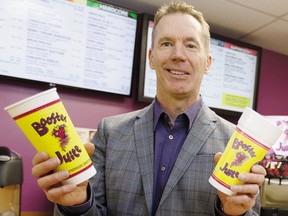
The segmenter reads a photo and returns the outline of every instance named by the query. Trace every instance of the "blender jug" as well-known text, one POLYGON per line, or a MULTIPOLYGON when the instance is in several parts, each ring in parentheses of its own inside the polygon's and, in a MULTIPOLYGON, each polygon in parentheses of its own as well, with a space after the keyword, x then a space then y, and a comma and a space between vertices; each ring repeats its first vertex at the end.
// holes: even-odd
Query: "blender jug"
POLYGON ((0 216, 20 216, 21 196, 21 185, 23 181, 22 160, 19 154, 15 152, 4 146, 0 146, 0 216))

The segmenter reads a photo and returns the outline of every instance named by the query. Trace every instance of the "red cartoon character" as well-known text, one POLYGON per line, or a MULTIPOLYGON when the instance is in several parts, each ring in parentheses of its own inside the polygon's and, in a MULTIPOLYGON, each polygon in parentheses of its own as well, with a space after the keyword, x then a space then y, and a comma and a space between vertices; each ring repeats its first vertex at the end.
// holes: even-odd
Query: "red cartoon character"
POLYGON ((66 133, 65 129, 65 125, 63 124, 61 125, 57 128, 54 128, 52 134, 54 136, 57 138, 59 138, 59 140, 62 150, 65 151, 65 147, 67 144, 69 140, 69 138, 66 133))
POLYGON ((246 154, 242 152, 237 152, 235 156, 234 160, 231 164, 230 167, 232 168, 234 166, 241 166, 248 158, 246 154))

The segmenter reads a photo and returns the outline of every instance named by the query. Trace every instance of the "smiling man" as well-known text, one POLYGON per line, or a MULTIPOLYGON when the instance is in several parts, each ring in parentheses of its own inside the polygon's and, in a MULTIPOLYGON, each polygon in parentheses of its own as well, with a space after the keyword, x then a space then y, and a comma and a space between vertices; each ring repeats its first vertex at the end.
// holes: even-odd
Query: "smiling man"
MULTIPOLYGON (((153 34, 153 40, 152 47, 149 52, 150 67, 156 71, 157 79, 157 99, 163 108, 170 114, 169 116, 172 123, 175 121, 176 116, 184 112, 200 98, 200 87, 203 75, 209 71, 211 64, 212 58, 209 52, 209 48, 210 40, 204 38, 204 30, 199 21, 189 14, 175 13, 177 12, 162 16, 159 21, 156 18, 153 34)), ((207 23, 201 19, 206 29, 205 33, 209 34, 207 23)))
POLYGON ((59 159, 48 157, 47 153, 38 153, 34 156, 32 173, 38 180, 38 185, 45 193, 48 199, 56 204, 54 215, 77 215, 94 216, 98 215, 121 216, 131 215, 140 216, 169 215, 174 216, 241 215, 250 216, 259 214, 260 207, 257 195, 266 173, 263 167, 259 165, 254 165, 249 173, 242 173, 237 176, 245 184, 232 186, 231 190, 235 192, 236 196, 228 196, 218 191, 209 184, 208 180, 214 168, 214 164, 219 158, 233 132, 235 126, 214 113, 205 103, 200 96, 200 88, 203 76, 208 73, 212 62, 210 51, 210 38, 209 27, 200 12, 196 11, 193 7, 182 2, 175 2, 160 8, 155 15, 155 23, 152 38, 152 46, 149 52, 149 59, 151 68, 155 69, 157 76, 157 92, 155 100, 148 106, 141 110, 116 116, 104 118, 100 123, 91 144, 86 145, 87 151, 92 155, 92 159, 97 171, 96 175, 87 182, 77 185, 64 185, 60 182, 64 180, 70 175, 67 171, 51 173, 60 163, 59 159))

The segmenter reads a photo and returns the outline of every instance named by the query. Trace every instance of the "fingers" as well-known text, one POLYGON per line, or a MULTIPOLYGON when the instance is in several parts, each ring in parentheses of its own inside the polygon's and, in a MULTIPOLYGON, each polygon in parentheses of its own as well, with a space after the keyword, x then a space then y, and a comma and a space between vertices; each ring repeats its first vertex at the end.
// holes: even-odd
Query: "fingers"
POLYGON ((247 194, 239 194, 236 196, 230 196, 226 197, 226 201, 232 206, 241 206, 241 207, 246 210, 244 212, 251 208, 255 205, 256 201, 256 196, 247 196, 247 194))
POLYGON ((261 186, 265 179, 265 175, 261 174, 249 173, 240 173, 238 177, 240 181, 244 182, 246 184, 258 184, 256 185, 261 186))
POLYGON ((259 165, 255 165, 251 168, 251 172, 249 173, 243 173, 239 174, 239 180, 245 183, 253 183, 259 185, 257 186, 261 186, 263 183, 265 179, 266 173, 265 169, 261 166, 259 165))
MULTIPOLYGON (((39 188, 43 190, 46 196, 49 201, 63 205, 69 206, 77 204, 81 204, 87 200, 87 190, 88 180, 82 183, 77 185, 73 184, 63 184, 63 181, 69 178, 69 171, 65 170, 59 171, 54 171, 60 166, 60 161, 57 157, 55 158, 50 158, 48 154, 44 152, 38 152, 34 157, 32 163, 33 164, 32 171, 33 176, 36 177, 39 188)), ((94 150, 94 144, 88 144, 86 149, 89 149, 86 151, 92 154, 94 150)))
POLYGON ((261 174, 265 176, 266 176, 267 173, 264 167, 260 165, 255 165, 251 168, 251 172, 257 174, 261 174))
POLYGON ((38 179, 38 185, 41 189, 46 190, 50 188, 51 188, 51 186, 58 184, 63 181, 69 177, 69 172, 65 170, 63 171, 61 171, 53 173, 49 175, 44 176, 38 179))
POLYGON ((40 163, 49 159, 49 157, 47 153, 45 152, 38 152, 34 157, 32 161, 32 165, 34 166, 40 163))
POLYGON ((60 203, 62 200, 60 199, 63 199, 63 195, 68 194, 76 190, 76 185, 74 184, 66 184, 68 185, 63 185, 60 187, 51 188, 51 189, 45 191, 47 198, 52 202, 60 203))
POLYGON ((69 177, 69 172, 64 170, 65 171, 53 172, 60 164, 60 160, 57 158, 49 158, 48 154, 44 152, 38 152, 33 159, 32 163, 33 165, 32 170, 32 174, 35 178, 36 177, 39 188, 41 188, 45 193, 47 197, 50 201, 56 201, 61 197, 63 196, 63 193, 68 193, 74 190, 76 186, 70 185, 62 185, 61 182, 69 177))
MULTIPOLYGON (((230 215, 240 215, 242 214, 254 206, 256 201, 256 198, 260 191, 259 188, 263 183, 265 179, 266 171, 262 166, 258 165, 254 165, 251 169, 249 173, 240 173, 237 178, 243 183, 239 184, 233 185, 229 188, 236 194, 233 196, 229 196, 219 191, 218 192, 219 197, 223 205, 225 214, 230 215)), ((214 157, 214 162, 217 163, 221 156, 221 153, 217 153, 214 157)))
POLYGON ((217 164, 220 159, 222 155, 222 153, 221 152, 217 152, 214 157, 214 161, 215 165, 217 164))
POLYGON ((245 194, 251 196, 249 197, 257 196, 259 192, 259 186, 256 184, 246 184, 242 185, 232 185, 230 189, 238 195, 243 195, 245 194))
POLYGON ((263 183, 265 179, 266 172, 264 168, 262 166, 258 165, 254 165, 251 169, 251 173, 242 173, 238 175, 239 180, 243 182, 245 184, 241 185, 232 185, 231 188, 232 191, 237 193, 238 194, 250 194, 251 197, 256 196, 259 194, 259 188, 263 183))
POLYGON ((85 143, 87 144, 84 144, 86 150, 89 156, 91 157, 94 152, 95 148, 94 144, 90 143, 85 143))
POLYGON ((55 169, 60 165, 60 160, 57 158, 47 158, 48 156, 46 158, 46 153, 39 153, 41 154, 36 154, 36 155, 33 160, 32 175, 37 178, 39 178, 51 172, 55 169))

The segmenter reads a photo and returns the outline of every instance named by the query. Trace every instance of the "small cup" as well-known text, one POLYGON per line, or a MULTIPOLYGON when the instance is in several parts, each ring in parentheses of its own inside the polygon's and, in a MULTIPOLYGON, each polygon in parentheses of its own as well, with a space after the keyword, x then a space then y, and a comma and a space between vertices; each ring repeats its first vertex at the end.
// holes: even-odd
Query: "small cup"
POLYGON ((231 186, 237 184, 245 184, 238 179, 239 173, 248 173, 253 165, 261 161, 272 146, 278 139, 282 133, 282 130, 277 127, 271 122, 253 110, 247 107, 244 111, 239 120, 235 130, 213 172, 209 179, 209 181, 215 188, 228 195, 235 195, 235 193, 230 190, 231 186))
POLYGON ((74 126, 66 110, 57 93, 56 88, 52 88, 52 89, 42 92, 4 108, 11 116, 22 131, 38 152, 43 151, 47 152, 50 157, 58 157, 61 163, 61 165, 54 171, 68 170, 70 174, 69 178, 62 182, 64 184, 73 183, 78 184, 90 178, 96 174, 96 170, 79 136, 76 131, 74 126))

